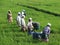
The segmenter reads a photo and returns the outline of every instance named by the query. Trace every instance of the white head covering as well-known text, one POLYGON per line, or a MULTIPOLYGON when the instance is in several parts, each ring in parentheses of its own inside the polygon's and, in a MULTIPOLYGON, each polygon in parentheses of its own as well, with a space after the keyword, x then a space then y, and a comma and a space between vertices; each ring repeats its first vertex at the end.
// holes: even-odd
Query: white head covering
POLYGON ((29 20, 32 20, 32 18, 29 18, 29 20))
POLYGON ((18 12, 18 16, 19 15, 22 13, 18 12))
POLYGON ((51 24, 49 22, 47 25, 51 26, 51 24))
POLYGON ((23 12, 25 11, 24 9, 23 12))

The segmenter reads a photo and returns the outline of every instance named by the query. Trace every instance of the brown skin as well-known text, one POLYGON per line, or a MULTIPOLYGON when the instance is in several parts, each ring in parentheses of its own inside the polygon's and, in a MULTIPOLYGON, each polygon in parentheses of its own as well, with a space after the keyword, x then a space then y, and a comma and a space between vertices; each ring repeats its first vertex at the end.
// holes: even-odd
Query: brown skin
POLYGON ((12 15, 11 11, 9 9, 7 16, 8 22, 11 22, 9 23, 13 22, 12 15))

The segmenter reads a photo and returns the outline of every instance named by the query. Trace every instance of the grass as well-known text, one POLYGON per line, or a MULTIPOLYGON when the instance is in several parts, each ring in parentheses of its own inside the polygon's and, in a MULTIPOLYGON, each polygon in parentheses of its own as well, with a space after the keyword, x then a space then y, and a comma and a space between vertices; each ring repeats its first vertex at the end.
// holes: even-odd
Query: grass
POLYGON ((45 13, 36 11, 36 10, 25 7, 24 7, 17 5, 17 3, 31 6, 35 7, 39 9, 42 9, 50 11, 55 13, 59 13, 60 15, 60 8, 59 4, 60 6, 60 1, 58 0, 21 0, 23 1, 19 0, 0 0, 0 45, 60 45, 60 37, 59 39, 60 35, 59 37, 60 33, 60 17, 45 13), (25 17, 26 23, 27 24, 29 16, 30 17, 32 17, 34 22, 39 22, 41 27, 40 26, 40 30, 37 31, 39 31, 43 30, 43 27, 49 22, 52 24, 51 29, 52 32, 49 39, 50 39, 50 41, 46 43, 47 42, 42 42, 38 40, 34 40, 33 41, 32 36, 28 36, 27 33, 28 32, 20 32, 20 28, 17 26, 16 21, 16 17, 18 12, 23 10, 24 9, 25 9, 27 14, 26 19, 25 17), (13 15, 11 16, 13 16, 13 20, 14 22, 10 24, 10 23, 7 22, 7 11, 10 9, 11 10, 13 15))

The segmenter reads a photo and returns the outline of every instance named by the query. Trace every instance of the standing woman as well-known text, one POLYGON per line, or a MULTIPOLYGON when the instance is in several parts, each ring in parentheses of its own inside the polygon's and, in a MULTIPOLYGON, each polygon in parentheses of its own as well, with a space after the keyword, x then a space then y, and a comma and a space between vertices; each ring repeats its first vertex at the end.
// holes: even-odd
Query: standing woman
POLYGON ((9 23, 13 22, 11 10, 8 10, 8 12, 7 16, 8 22, 11 22, 9 23))
POLYGON ((21 13, 19 11, 18 14, 16 21, 17 21, 17 24, 20 28, 21 24, 21 13))
POLYGON ((26 31, 26 27, 25 18, 24 20, 25 16, 23 15, 22 14, 21 21, 21 29, 22 31, 26 31))
POLYGON ((28 35, 32 34, 33 30, 32 19, 33 18, 29 18, 27 26, 28 30, 28 35))

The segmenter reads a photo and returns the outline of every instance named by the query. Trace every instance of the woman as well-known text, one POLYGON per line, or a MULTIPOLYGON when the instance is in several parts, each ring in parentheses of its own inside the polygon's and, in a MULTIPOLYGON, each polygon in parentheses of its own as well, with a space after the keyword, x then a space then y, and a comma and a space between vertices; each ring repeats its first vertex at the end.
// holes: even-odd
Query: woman
POLYGON ((8 12, 7 16, 8 22, 11 22, 9 23, 13 22, 11 10, 8 10, 8 12))
POLYGON ((22 15, 21 20, 21 29, 22 31, 26 31, 26 24, 24 19, 25 17, 26 16, 22 15))
POLYGON ((46 27, 44 29, 42 33, 42 40, 48 42, 49 40, 50 30, 51 24, 49 22, 46 27))
POLYGON ((33 18, 29 18, 27 26, 28 28, 28 34, 32 34, 33 30, 32 19, 33 18))
POLYGON ((17 24, 20 28, 21 24, 21 13, 19 11, 18 14, 16 21, 17 21, 17 24))

